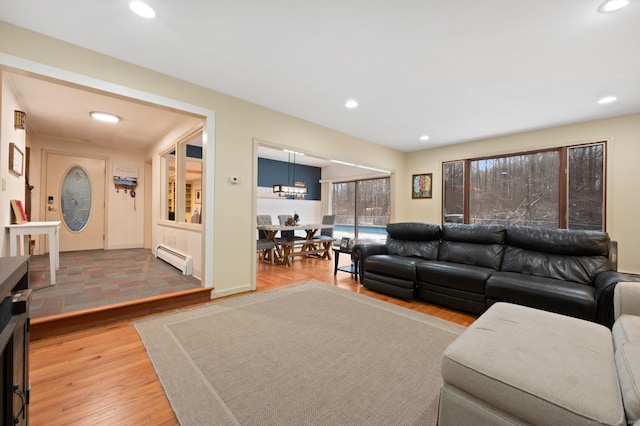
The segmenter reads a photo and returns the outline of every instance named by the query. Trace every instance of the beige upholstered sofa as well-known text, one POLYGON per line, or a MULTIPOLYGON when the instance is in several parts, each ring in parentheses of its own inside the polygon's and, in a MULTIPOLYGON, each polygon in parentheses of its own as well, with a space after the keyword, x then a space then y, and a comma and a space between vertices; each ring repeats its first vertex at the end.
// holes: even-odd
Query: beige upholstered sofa
POLYGON ((617 285, 614 295, 615 323, 612 329, 590 322, 549 312, 507 303, 497 303, 490 308, 449 346, 443 355, 442 368, 443 387, 441 391, 438 424, 442 426, 455 425, 640 425, 640 283, 623 282, 617 285))

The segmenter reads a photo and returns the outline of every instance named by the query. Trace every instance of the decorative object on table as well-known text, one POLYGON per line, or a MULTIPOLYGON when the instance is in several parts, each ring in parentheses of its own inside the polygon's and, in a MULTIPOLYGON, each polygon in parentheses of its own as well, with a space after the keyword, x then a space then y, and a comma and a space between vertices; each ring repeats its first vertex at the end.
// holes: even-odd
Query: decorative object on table
POLYGON ((297 225, 299 222, 299 216, 296 211, 295 213, 294 211, 294 214, 292 218, 293 218, 293 225, 297 225))
POLYGON ((9 145, 9 171, 14 174, 18 176, 22 176, 23 172, 24 156, 22 152, 15 143, 11 142, 9 145))
POLYGON ((432 173, 426 173, 422 174, 414 174, 412 177, 412 199, 419 199, 432 198, 432 173))
POLYGON ((287 164, 287 184, 277 184, 273 185, 273 193, 277 194, 281 197, 285 197, 288 199, 304 198, 307 194, 307 188, 304 182, 300 182, 295 180, 295 171, 296 167, 295 158, 296 152, 293 153, 293 184, 289 184, 290 180, 291 156, 292 152, 289 152, 289 161, 287 164))
POLYGON ((14 128, 15 130, 20 129, 25 130, 26 126, 26 113, 22 111, 16 110, 14 110, 14 128))
POLYGON ((22 224, 27 222, 27 217, 22 204, 21 200, 10 199, 12 210, 12 223, 22 224))
POLYGON ((351 238, 345 237, 344 236, 341 240, 340 247, 341 249, 346 250, 350 249, 352 246, 351 242, 351 238))

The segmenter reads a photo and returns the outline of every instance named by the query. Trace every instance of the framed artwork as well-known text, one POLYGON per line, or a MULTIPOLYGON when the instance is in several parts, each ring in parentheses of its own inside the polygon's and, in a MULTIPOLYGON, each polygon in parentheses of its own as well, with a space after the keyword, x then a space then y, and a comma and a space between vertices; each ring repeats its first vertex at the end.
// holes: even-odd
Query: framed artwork
POLYGON ((22 152, 15 144, 16 143, 11 142, 9 146, 9 171, 18 176, 22 176, 23 172, 24 156, 22 152))
POLYGON ((341 240, 340 247, 342 250, 347 250, 350 248, 351 240, 351 239, 347 237, 343 237, 341 240))
POLYGON ((201 204, 202 202, 202 196, 201 189, 196 189, 195 192, 195 204, 201 204))
POLYGON ((412 177, 412 199, 421 199, 432 198, 432 173, 426 173, 422 174, 414 174, 412 177))

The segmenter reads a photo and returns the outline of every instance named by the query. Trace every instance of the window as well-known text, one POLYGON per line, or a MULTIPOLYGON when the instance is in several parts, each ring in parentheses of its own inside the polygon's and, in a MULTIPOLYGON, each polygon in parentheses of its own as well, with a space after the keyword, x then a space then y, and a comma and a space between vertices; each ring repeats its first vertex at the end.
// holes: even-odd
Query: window
POLYGON ((578 229, 604 230, 604 173, 606 144, 601 142, 589 145, 565 147, 529 153, 521 153, 496 157, 465 160, 443 163, 443 222, 486 223, 578 229))
POLYGON ((161 156, 165 188, 166 197, 164 200, 161 219, 178 223, 201 223, 202 207, 202 130, 178 143, 176 147, 170 149, 161 156))
POLYGON ((568 229, 600 230, 604 229, 604 193, 605 147, 603 143, 592 145, 568 148, 568 229))
POLYGON ((464 216, 464 162, 462 161, 443 163, 444 188, 443 191, 443 214, 445 223, 462 223, 464 216))
POLYGON ((336 224, 334 235, 338 237, 347 237, 365 239, 378 239, 386 237, 386 228, 390 215, 390 178, 377 178, 371 179, 336 183, 332 183, 332 214, 336 215, 336 224))

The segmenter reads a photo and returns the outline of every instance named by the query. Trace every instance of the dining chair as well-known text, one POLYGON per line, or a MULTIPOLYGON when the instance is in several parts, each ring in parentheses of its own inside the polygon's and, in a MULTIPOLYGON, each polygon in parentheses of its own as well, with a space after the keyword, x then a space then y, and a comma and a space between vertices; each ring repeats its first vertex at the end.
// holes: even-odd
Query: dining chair
MULTIPOLYGON (((261 260, 270 260, 271 263, 274 263, 275 256, 274 251, 275 247, 275 243, 267 239, 265 231, 258 230, 257 251, 261 256, 261 260)), ((272 219, 271 215, 257 215, 257 225, 272 225, 272 219)))
MULTIPOLYGON (((272 223, 272 219, 271 215, 257 215, 257 225, 271 225, 272 223)), ((266 241, 266 233, 263 231, 261 231, 259 229, 258 233, 259 239, 265 239, 266 241)))
POLYGON ((275 243, 266 239, 258 239, 256 247, 257 247, 257 251, 263 261, 269 261, 272 265, 275 260, 275 243))
MULTIPOLYGON (((333 240, 334 228, 327 228, 321 229, 320 234, 314 237, 314 239, 327 241, 329 240, 333 240)), ((335 225, 336 215, 324 215, 322 221, 322 225, 335 225)))

